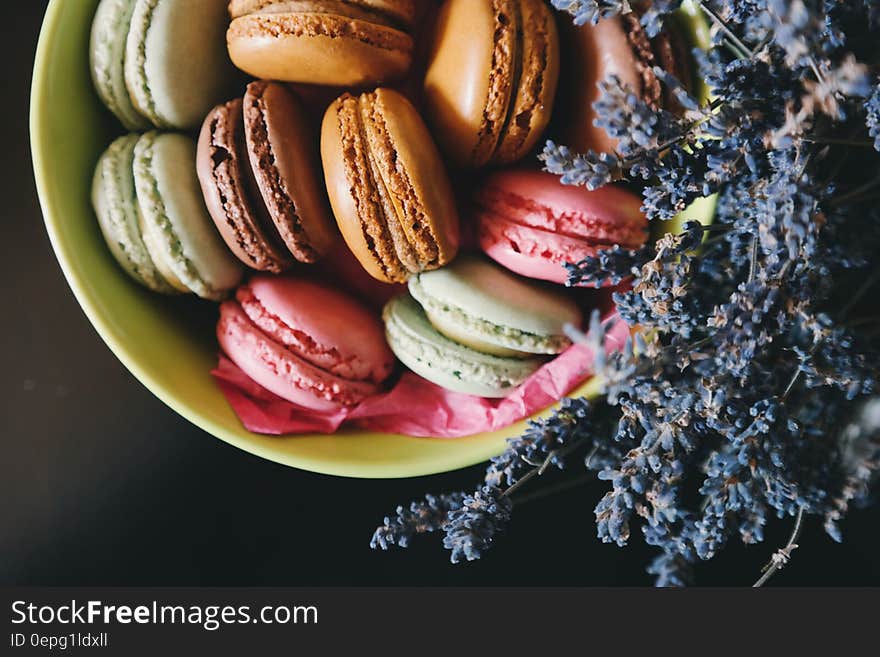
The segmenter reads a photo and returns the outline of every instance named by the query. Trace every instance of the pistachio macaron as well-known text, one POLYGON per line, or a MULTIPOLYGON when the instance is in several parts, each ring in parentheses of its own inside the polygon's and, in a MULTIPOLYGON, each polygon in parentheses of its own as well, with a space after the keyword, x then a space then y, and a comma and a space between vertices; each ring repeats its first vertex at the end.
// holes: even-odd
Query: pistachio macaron
POLYGON ((446 0, 439 12, 424 87, 429 120, 439 142, 453 161, 460 166, 479 167, 489 164, 505 164, 519 160, 534 147, 550 120, 559 74, 559 46, 557 30, 553 15, 543 0, 446 0))
POLYGON ((532 374, 551 356, 563 352, 571 343, 564 330, 566 325, 580 326, 582 314, 576 303, 559 291, 538 283, 519 278, 487 260, 473 256, 461 256, 449 267, 413 276, 409 282, 409 293, 390 301, 384 309, 386 336, 393 351, 402 362, 415 373, 447 389, 487 397, 504 397, 532 374))
POLYGON ((228 4, 232 21, 227 32, 228 52, 233 62, 242 70, 258 78, 337 86, 362 86, 393 81, 403 76, 412 64, 413 41, 409 31, 415 12, 415 0, 233 0, 228 4))
POLYGON ((113 143, 99 160, 93 180, 92 199, 100 227, 111 252, 126 272, 136 280, 152 290, 165 293, 190 292, 207 299, 220 300, 241 281, 242 269, 218 236, 204 206, 195 172, 195 142, 182 134, 153 132, 122 137, 113 143))
POLYGON ((205 118, 198 142, 197 172, 207 206, 220 234, 233 253, 245 264, 254 269, 275 272, 283 271, 295 262, 314 263, 329 251, 339 236, 331 217, 321 176, 316 134, 298 98, 280 83, 257 81, 248 85, 245 96, 217 106, 205 118))
POLYGON ((133 0, 101 0, 93 19, 90 40, 90 67, 95 88, 104 105, 113 113, 127 130, 137 130, 146 129, 151 123, 135 108, 127 88, 124 73, 124 65, 127 37, 135 4, 133 0))
POLYGON ((159 128, 189 129, 197 126, 209 109, 233 90, 241 80, 226 52, 223 36, 228 23, 227 0, 101 0, 93 19, 90 44, 90 58, 93 81, 101 99, 128 130, 140 130, 152 125, 159 128))
POLYGON ((324 116, 321 138, 321 152, 326 184, 332 209, 346 243, 368 273, 384 282, 404 282, 414 274, 444 266, 456 256, 460 239, 459 219, 448 175, 432 137, 413 105, 401 93, 385 88, 355 96, 346 93, 330 105, 324 116))

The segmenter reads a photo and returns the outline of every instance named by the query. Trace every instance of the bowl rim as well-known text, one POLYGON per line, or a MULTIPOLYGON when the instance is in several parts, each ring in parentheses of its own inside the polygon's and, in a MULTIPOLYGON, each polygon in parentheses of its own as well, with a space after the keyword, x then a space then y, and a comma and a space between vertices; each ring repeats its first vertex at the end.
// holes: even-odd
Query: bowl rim
POLYGON ((41 212, 51 246, 65 279, 86 317, 106 345, 127 370, 152 394, 179 415, 200 429, 246 452, 275 463, 321 474, 366 479, 413 477, 444 473, 481 463, 503 451, 505 438, 478 436, 455 439, 405 437, 406 440, 448 444, 450 449, 434 450, 429 459, 397 463, 347 460, 285 452, 283 457, 276 451, 237 435, 206 413, 192 408, 178 399, 143 368, 103 316, 74 267, 72 249, 59 234, 58 225, 62 210, 52 188, 46 163, 51 157, 51 146, 44 119, 46 111, 44 100, 50 86, 51 48, 59 33, 63 0, 50 0, 42 22, 34 62, 29 103, 29 125, 32 165, 41 212), (454 442, 469 441, 468 449, 454 449, 454 442))

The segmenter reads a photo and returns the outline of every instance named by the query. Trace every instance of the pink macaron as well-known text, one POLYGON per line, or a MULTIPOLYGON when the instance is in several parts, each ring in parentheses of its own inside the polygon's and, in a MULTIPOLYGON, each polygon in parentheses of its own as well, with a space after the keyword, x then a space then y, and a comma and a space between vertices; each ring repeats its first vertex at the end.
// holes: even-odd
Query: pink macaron
POLYGON ((475 192, 480 247, 487 255, 506 268, 527 277, 563 284, 569 279, 565 263, 577 263, 601 250, 617 245, 629 248, 639 248, 648 239, 648 223, 640 208, 641 203, 639 197, 619 187, 609 186, 593 191, 580 187, 562 185, 556 175, 538 171, 513 170, 494 173, 475 192))
POLYGON ((332 412, 358 403, 381 390, 381 385, 390 375, 394 366, 394 357, 385 340, 383 327, 378 317, 353 299, 335 289, 303 278, 257 275, 237 290, 235 299, 221 304, 217 333, 220 346, 230 359, 248 376, 266 389, 295 404, 311 410, 332 412))

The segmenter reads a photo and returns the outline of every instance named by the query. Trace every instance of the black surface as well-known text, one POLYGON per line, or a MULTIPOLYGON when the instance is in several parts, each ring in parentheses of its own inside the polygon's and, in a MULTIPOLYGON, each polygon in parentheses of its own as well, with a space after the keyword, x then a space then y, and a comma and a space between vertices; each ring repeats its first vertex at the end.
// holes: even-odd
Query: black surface
MULTIPOLYGON (((332 478, 289 469, 246 454, 193 427, 159 402, 121 366, 89 325, 62 276, 46 236, 34 190, 27 136, 27 111, 32 61, 45 0, 17 4, 14 21, 6 21, 1 45, 7 101, 3 110, 3 158, 2 277, 2 449, 0 476, 0 583, 58 585, 453 585, 574 585, 647 584, 643 566, 651 552, 637 543, 626 550, 600 544, 595 537, 592 509, 606 487, 601 482, 523 505, 495 550, 482 562, 452 567, 436 537, 425 538, 407 551, 374 554, 367 546, 371 532, 386 512, 424 492, 471 488, 482 468, 415 480, 365 481, 332 478)), ((772 582, 779 585, 880 585, 880 560, 877 544, 880 509, 855 512, 844 525, 846 544, 833 544, 814 520, 807 526, 792 564, 772 582)), ((699 570, 701 584, 750 585, 771 552, 783 542, 791 521, 772 524, 766 544, 746 549, 736 545, 699 570)))

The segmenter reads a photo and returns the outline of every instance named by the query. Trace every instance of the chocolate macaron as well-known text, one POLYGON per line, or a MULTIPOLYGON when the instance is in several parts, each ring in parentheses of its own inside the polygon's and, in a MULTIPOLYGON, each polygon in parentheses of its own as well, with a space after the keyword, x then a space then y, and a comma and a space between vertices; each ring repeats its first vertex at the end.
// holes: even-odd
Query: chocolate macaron
POLYGON ((409 100, 397 91, 382 88, 357 96, 345 94, 331 104, 324 116, 321 139, 321 151, 330 202, 345 241, 366 270, 376 279, 388 282, 405 282, 412 274, 441 267, 455 258, 459 244, 459 220, 449 179, 438 151, 423 121, 409 100))
POLYGON ((632 2, 633 11, 623 15, 602 19, 595 25, 588 23, 582 26, 569 25, 562 31, 563 43, 570 56, 566 58, 562 73, 564 92, 557 101, 562 126, 560 140, 575 151, 584 152, 591 149, 597 152, 610 152, 616 149, 617 140, 608 135, 604 129, 595 125, 596 113, 593 104, 600 96, 599 83, 614 75, 653 109, 664 108, 674 112, 681 111, 677 101, 661 84, 654 71, 655 66, 673 74, 688 89, 692 88, 694 69, 688 36, 675 19, 667 20, 662 31, 650 39, 640 22, 640 15, 647 3, 632 2))
POLYGON ((337 236, 331 219, 319 173, 320 169, 315 138, 308 119, 295 96, 278 83, 258 81, 250 84, 243 99, 236 99, 215 107, 204 121, 198 143, 197 170, 207 207, 223 239, 238 258, 253 269, 276 272, 286 269, 295 261, 313 263, 330 250, 337 236))
POLYGON ((456 164, 471 167, 511 163, 520 159, 533 148, 549 122, 559 75, 559 48, 557 30, 553 15, 543 0, 446 0, 440 11, 435 29, 434 42, 425 81, 425 96, 429 118, 438 140, 456 164))
POLYGON ((233 63, 242 70, 258 78, 337 86, 361 86, 398 80, 407 72, 412 62, 413 40, 409 33, 415 14, 415 0, 232 0, 228 6, 232 20, 227 33, 227 47, 233 63))

